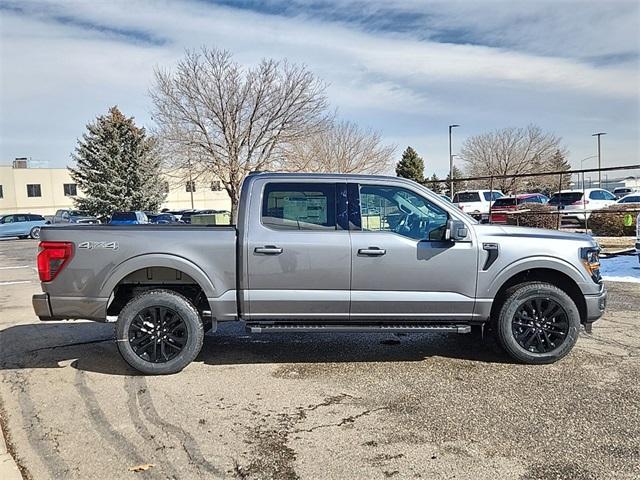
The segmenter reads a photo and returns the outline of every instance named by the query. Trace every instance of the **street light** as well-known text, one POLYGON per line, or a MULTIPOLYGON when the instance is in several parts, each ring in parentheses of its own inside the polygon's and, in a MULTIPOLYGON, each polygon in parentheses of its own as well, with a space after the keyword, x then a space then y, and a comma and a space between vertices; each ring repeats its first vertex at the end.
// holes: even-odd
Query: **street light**
MULTIPOLYGON (((598 156, 596 155, 593 155, 586 157, 581 160, 581 164, 580 168, 582 171, 584 161, 588 160, 589 159, 595 158, 598 156)), ((581 173, 582 177, 582 186, 583 192, 585 188, 584 181, 584 172, 581 173)))
POLYGON ((602 188, 601 181, 601 170, 600 172, 601 166, 601 138, 599 138, 603 135, 606 135, 606 132, 598 132, 591 135, 597 137, 598 161, 598 170, 599 168, 598 174, 599 188, 602 188))
POLYGON ((453 200, 454 190, 453 167, 452 143, 452 129, 461 126, 457 124, 453 124, 448 126, 449 138, 449 143, 450 177, 450 194, 451 200, 453 200))

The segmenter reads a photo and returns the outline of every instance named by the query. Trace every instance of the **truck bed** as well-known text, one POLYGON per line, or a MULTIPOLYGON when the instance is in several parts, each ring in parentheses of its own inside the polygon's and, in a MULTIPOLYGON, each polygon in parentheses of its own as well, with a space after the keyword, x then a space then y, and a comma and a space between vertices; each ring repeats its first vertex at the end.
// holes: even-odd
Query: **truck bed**
POLYGON ((42 283, 45 294, 41 308, 44 316, 52 319, 65 318, 82 318, 105 321, 107 314, 107 307, 117 287, 126 283, 131 288, 144 283, 158 285, 180 282, 195 284, 201 288, 217 318, 221 320, 237 318, 236 295, 236 230, 234 226, 144 225, 67 225, 43 227, 41 231, 41 242, 69 242, 73 244, 73 254, 53 281, 42 283))

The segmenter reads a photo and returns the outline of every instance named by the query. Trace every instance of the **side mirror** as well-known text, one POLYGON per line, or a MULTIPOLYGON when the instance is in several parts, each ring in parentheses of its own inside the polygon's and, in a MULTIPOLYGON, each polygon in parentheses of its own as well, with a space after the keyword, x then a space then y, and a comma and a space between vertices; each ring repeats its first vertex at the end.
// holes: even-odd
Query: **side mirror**
POLYGON ((461 241, 466 239, 468 235, 468 230, 465 223, 459 220, 455 220, 449 219, 447 223, 447 228, 445 234, 445 239, 455 241, 461 241))

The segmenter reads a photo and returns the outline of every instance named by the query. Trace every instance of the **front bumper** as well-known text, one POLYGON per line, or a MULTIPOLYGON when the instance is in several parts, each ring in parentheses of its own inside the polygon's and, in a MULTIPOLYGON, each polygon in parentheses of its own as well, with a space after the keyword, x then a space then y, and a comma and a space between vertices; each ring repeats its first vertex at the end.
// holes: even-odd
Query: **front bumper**
POLYGON ((602 288, 600 292, 596 294, 590 295, 585 295, 586 309, 586 316, 585 323, 592 323, 601 318, 605 310, 607 301, 607 291, 606 286, 602 283, 602 288))
POLYGON ((49 297, 47 293, 40 294, 34 294, 32 298, 32 302, 34 310, 37 315, 41 321, 49 321, 54 320, 52 315, 49 297))

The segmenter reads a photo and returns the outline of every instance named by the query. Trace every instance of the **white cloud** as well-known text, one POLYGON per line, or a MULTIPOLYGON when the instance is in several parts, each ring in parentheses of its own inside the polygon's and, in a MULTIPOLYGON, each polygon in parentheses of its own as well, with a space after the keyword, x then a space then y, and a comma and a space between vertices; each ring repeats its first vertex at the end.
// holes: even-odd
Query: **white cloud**
MULTIPOLYGON (((290 59, 305 64, 329 83, 330 99, 343 115, 379 129, 389 140, 415 138, 443 169, 445 162, 446 139, 435 134, 450 122, 464 117, 467 134, 508 125, 537 122, 570 140, 574 134, 588 136, 591 129, 613 128, 618 119, 627 126, 618 128, 626 153, 619 154, 630 162, 639 145, 633 131, 638 128, 638 84, 640 80, 637 64, 599 65, 579 60, 590 55, 607 55, 638 47, 628 25, 639 25, 632 15, 603 15, 603 32, 620 25, 620 31, 605 38, 595 34, 592 15, 577 13, 575 22, 569 18, 570 6, 546 3, 534 6, 502 4, 440 3, 427 29, 459 28, 504 47, 456 44, 416 39, 412 35, 364 31, 346 21, 330 22, 302 14, 284 17, 194 2, 57 2, 21 4, 27 14, 1 10, 2 82, 0 96, 1 161, 28 154, 60 164, 65 161, 85 123, 115 103, 144 123, 150 123, 148 93, 154 65, 171 67, 187 47, 216 46, 230 49, 239 61, 250 64, 265 56, 290 59), (517 25, 518 14, 533 20, 517 25), (546 10, 556 14, 540 18, 546 10), (557 25, 562 20, 567 34, 557 25), (545 36, 544 24, 551 29, 545 36)), ((433 12, 434 5, 393 0, 392 6, 404 11, 433 12)), ((383 3, 368 5, 372 12, 383 3)), ((342 8, 353 7, 353 2, 346 2, 342 8)), ((583 147, 568 146, 578 153, 583 147)))

